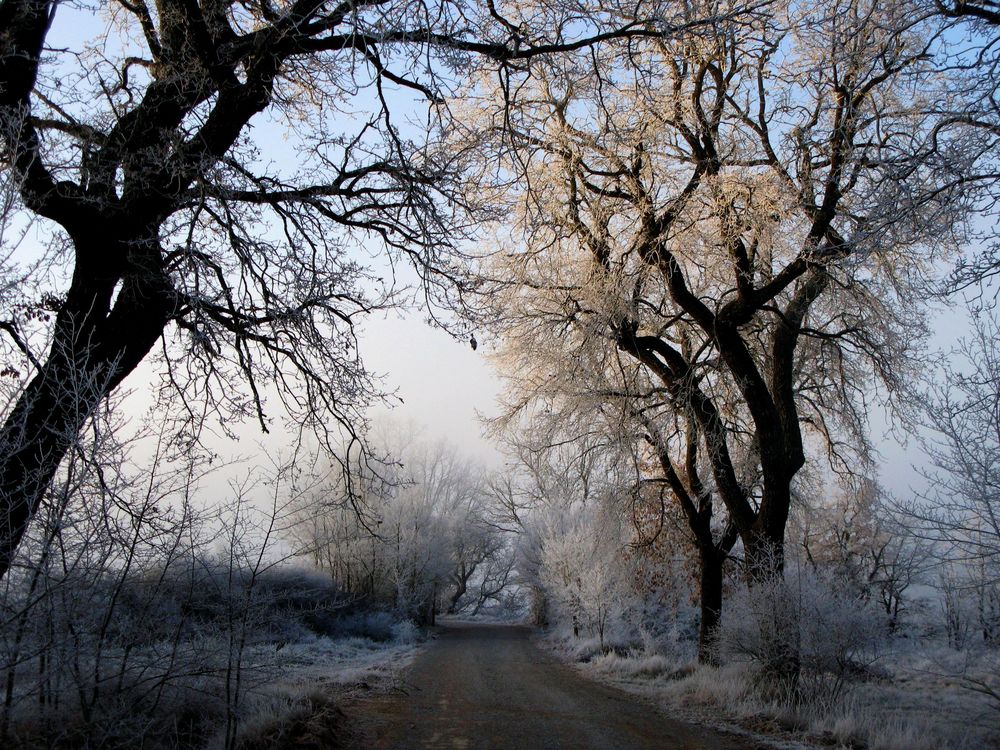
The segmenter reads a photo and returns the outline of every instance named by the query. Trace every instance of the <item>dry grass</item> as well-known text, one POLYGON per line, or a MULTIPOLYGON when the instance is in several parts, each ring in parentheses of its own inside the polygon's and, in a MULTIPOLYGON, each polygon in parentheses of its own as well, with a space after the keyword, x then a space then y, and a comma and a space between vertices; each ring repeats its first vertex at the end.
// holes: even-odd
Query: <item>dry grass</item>
POLYGON ((327 692, 313 692, 287 704, 284 711, 273 709, 258 716, 255 720, 244 723, 236 745, 237 750, 336 750, 350 746, 350 732, 343 712, 338 706, 336 697, 327 692))
POLYGON ((759 670, 750 663, 733 663, 720 668, 696 665, 690 655, 662 655, 639 650, 578 658, 579 652, 588 653, 588 649, 565 644, 562 640, 546 639, 548 646, 567 661, 576 662, 580 671, 591 678, 611 683, 669 707, 672 716, 749 734, 758 745, 773 742, 775 747, 863 748, 867 750, 979 750, 1000 745, 996 713, 984 699, 952 681, 939 679, 927 672, 901 671, 902 655, 894 655, 896 670, 885 678, 831 686, 829 675, 804 675, 803 688, 794 698, 781 695, 761 684, 759 670))

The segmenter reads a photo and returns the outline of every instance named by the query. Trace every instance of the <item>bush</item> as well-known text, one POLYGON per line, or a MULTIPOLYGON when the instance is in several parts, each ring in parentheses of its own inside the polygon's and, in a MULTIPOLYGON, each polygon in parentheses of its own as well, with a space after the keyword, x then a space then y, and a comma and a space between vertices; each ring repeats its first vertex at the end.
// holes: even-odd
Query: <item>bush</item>
POLYGON ((316 692, 295 701, 284 710, 267 712, 255 721, 246 723, 242 728, 235 744, 236 750, 334 750, 350 746, 344 713, 326 694, 316 692))
POLYGON ((887 634, 887 625, 878 611, 834 579, 810 571, 790 573, 771 582, 737 589, 729 600, 723 621, 716 635, 716 648, 723 663, 730 660, 752 663, 762 668, 762 679, 770 679, 773 666, 789 659, 797 659, 801 669, 799 683, 793 686, 800 700, 834 699, 852 682, 883 677, 875 665, 881 654, 881 646, 887 634))

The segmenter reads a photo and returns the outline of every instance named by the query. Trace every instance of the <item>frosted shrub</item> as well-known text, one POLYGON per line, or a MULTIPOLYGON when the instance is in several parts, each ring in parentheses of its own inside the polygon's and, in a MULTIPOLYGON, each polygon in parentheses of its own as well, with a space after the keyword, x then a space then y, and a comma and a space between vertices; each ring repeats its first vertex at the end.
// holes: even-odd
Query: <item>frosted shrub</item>
POLYGON ((393 636, 393 629, 396 619, 391 612, 383 611, 367 612, 363 611, 351 619, 354 626, 350 631, 351 635, 363 637, 375 641, 382 642, 391 640, 393 636))
POLYGON ((798 661, 801 671, 796 698, 806 700, 836 699, 850 681, 870 678, 875 674, 873 666, 880 654, 880 646, 887 633, 885 621, 874 608, 860 599, 846 587, 831 578, 811 572, 787 572, 783 578, 735 591, 729 602, 726 614, 717 634, 716 645, 722 660, 750 662, 764 668, 765 676, 769 668, 790 658, 798 661))
POLYGON ((392 640, 401 644, 412 644, 418 640, 420 632, 416 624, 411 620, 404 620, 394 624, 392 628, 392 640))
POLYGON ((786 580, 779 579, 772 582, 757 584, 752 590, 742 587, 734 591, 727 605, 727 610, 716 635, 715 646, 718 651, 720 663, 726 663, 730 661, 749 662, 768 668, 796 655, 787 653, 789 649, 798 649, 800 640, 799 623, 800 612, 791 588, 786 580))
POLYGON ((597 638, 599 650, 604 651, 608 644, 608 636, 621 630, 627 605, 623 592, 627 590, 627 577, 621 549, 611 534, 593 536, 593 526, 582 523, 576 527, 546 540, 542 552, 541 581, 551 605, 560 623, 572 623, 575 635, 589 635, 597 638))

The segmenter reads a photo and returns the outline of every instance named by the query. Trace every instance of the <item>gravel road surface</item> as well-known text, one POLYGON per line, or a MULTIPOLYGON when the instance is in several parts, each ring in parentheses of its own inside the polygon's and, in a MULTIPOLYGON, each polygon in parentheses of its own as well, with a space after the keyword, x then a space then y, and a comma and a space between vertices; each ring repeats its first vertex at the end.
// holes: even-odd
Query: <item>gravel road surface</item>
POLYGON ((403 678, 402 689, 360 701, 346 710, 349 721, 359 729, 356 747, 377 750, 423 748, 458 750, 517 750, 574 749, 626 750, 632 748, 655 748, 665 750, 734 750, 753 746, 749 741, 674 720, 640 698, 588 680, 535 647, 529 639, 530 629, 510 626, 453 624, 443 627, 438 638, 415 661, 403 678))

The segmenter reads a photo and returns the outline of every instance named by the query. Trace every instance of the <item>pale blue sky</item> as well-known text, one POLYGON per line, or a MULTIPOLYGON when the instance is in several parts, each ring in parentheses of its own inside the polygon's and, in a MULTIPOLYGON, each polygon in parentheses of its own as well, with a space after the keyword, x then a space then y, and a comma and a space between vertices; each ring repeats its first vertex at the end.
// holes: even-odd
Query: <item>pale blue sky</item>
MULTIPOLYGON (((393 418, 424 426, 428 437, 445 439, 455 444, 463 453, 491 464, 497 464, 502 460, 494 446, 482 437, 482 425, 477 416, 477 411, 487 416, 494 414, 500 387, 499 380, 486 358, 490 345, 488 340, 473 351, 468 341, 454 339, 444 332, 425 323, 419 313, 370 317, 362 327, 360 348, 370 369, 386 376, 386 390, 395 390, 403 402, 391 410, 393 418)), ((375 415, 386 410, 376 408, 375 415)))
MULTIPOLYGON (((466 339, 455 341, 445 333, 424 324, 425 312, 412 311, 370 317, 361 328, 361 350, 370 369, 384 375, 386 391, 396 390, 404 402, 393 410, 394 418, 425 426, 428 437, 447 439, 472 456, 494 465, 501 460, 495 448, 482 438, 482 426, 476 413, 493 414, 500 384, 486 357, 490 341, 473 352, 466 339)), ((922 484, 911 464, 922 462, 922 455, 913 443, 904 448, 887 432, 888 424, 885 415, 872 413, 872 438, 882 454, 881 474, 886 487, 905 496, 912 484, 922 484)), ((102 25, 91 13, 64 5, 57 14, 55 39, 65 38, 67 44, 97 34, 102 25)), ((262 121, 256 122, 253 133, 269 158, 279 159, 291 157, 291 147, 283 128, 262 121)), ((947 348, 962 333, 963 325, 960 315, 948 312, 936 317, 934 345, 947 348)), ((244 437, 239 446, 224 447, 220 442, 219 452, 245 454, 259 441, 270 447, 279 442, 278 434, 263 437, 254 423, 249 422, 238 430, 244 437)), ((135 404, 142 403, 150 375, 148 368, 143 368, 127 380, 126 386, 136 391, 135 404)))

